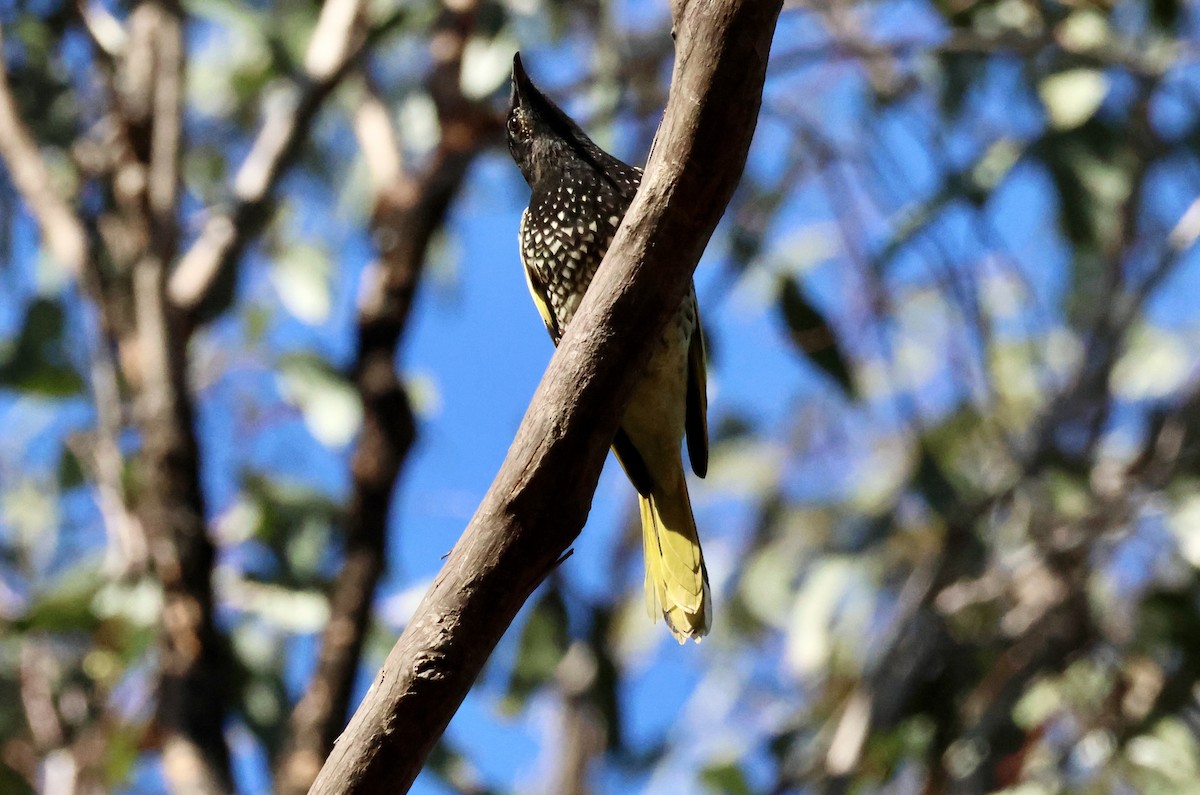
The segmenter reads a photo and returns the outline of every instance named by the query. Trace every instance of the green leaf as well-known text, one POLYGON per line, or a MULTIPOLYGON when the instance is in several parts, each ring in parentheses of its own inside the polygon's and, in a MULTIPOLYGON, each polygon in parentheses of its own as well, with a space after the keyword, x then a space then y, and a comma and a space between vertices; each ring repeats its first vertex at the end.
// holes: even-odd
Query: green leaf
POLYGON ((854 379, 847 359, 843 353, 838 339, 822 312, 809 300, 796 280, 789 274, 780 281, 779 308, 789 333, 789 338, 798 351, 833 379, 847 396, 853 398, 856 393, 854 379))
POLYGON ((311 354, 292 354, 284 357, 280 364, 278 379, 280 390, 285 400, 299 409, 310 432, 317 440, 329 447, 344 447, 356 436, 362 421, 362 408, 357 392, 348 382, 323 359, 311 354))
POLYGON ((799 565, 798 556, 790 543, 785 538, 757 549, 745 562, 739 588, 741 604, 749 615, 763 625, 784 629, 787 624, 787 615, 794 598, 796 572, 799 565))
POLYGON ((288 696, 283 680, 284 655, 286 636, 255 617, 240 621, 230 632, 234 678, 227 689, 236 696, 236 703, 231 705, 245 720, 247 726, 270 754, 277 751, 285 723, 284 719, 288 696))
POLYGON ((503 702, 503 709, 512 715, 521 710, 531 694, 551 680, 560 661, 566 652, 568 641, 566 609, 558 589, 550 588, 535 606, 521 634, 516 662, 510 676, 503 702))
POLYGON ((712 448, 708 472, 706 478, 711 492, 742 496, 764 496, 777 486, 786 463, 787 450, 778 440, 758 437, 743 437, 726 440, 712 448))
POLYGON ((273 584, 231 577, 224 584, 222 589, 226 598, 240 609, 260 617, 271 625, 291 634, 308 634, 320 631, 329 621, 330 611, 328 599, 321 591, 294 589, 273 584))
POLYGON ((154 628, 160 619, 163 599, 161 584, 154 578, 147 576, 133 581, 110 581, 97 588, 91 604, 92 611, 98 616, 107 620, 122 621, 132 628, 154 628))
MULTIPOLYGON (((124 724, 115 723, 106 727, 104 753, 104 775, 110 791, 123 790, 128 784, 130 774, 141 753, 141 747, 145 733, 144 727, 136 723, 124 724)), ((9 792, 4 787, 0 785, 0 791, 9 792)))
POLYGON ((322 323, 328 318, 332 303, 330 281, 331 264, 328 253, 321 247, 305 244, 286 246, 280 256, 276 257, 271 272, 271 280, 284 307, 296 318, 306 323, 316 325, 322 323))
POLYGON ((228 543, 242 543, 253 539, 263 544, 272 551, 281 570, 273 578, 274 583, 300 589, 318 586, 325 582, 322 566, 330 546, 332 529, 343 517, 342 507, 320 492, 304 485, 282 481, 254 473, 249 473, 243 477, 241 497, 218 520, 221 536, 228 543))
POLYGON ((405 374, 404 384, 413 412, 419 419, 426 420, 435 418, 441 413, 444 403, 439 386, 436 374, 431 372, 413 372, 405 374))
POLYGON ((942 111, 952 119, 957 118, 969 107, 967 102, 986 73, 989 59, 978 54, 949 51, 941 54, 938 59, 940 82, 938 95, 942 111))
POLYGON ((61 525, 59 495, 41 479, 22 478, 0 493, 0 526, 5 530, 6 552, 19 554, 26 564, 34 570, 43 571, 51 566, 59 541, 61 525))
POLYGON ((795 597, 788 619, 786 657, 791 669, 802 676, 809 677, 840 671, 857 675, 864 669, 875 589, 868 575, 869 562, 848 556, 829 555, 816 562, 807 573, 795 597))
POLYGON ((712 764, 700 772, 700 780, 709 791, 731 795, 751 795, 752 790, 742 768, 734 762, 712 764))
POLYGON ((80 393, 84 386, 82 379, 71 365, 64 336, 65 316, 60 303, 41 296, 28 305, 17 340, 0 359, 0 384, 25 392, 45 397, 67 397, 80 393))
POLYGON ((95 627, 99 620, 92 607, 94 598, 104 582, 94 564, 88 563, 76 567, 56 578, 51 585, 34 598, 17 625, 26 630, 67 632, 81 630, 89 631, 95 627))
POLYGON ((8 765, 0 760, 0 792, 8 793, 11 795, 32 795, 36 792, 29 784, 27 780, 8 765))
POLYGON ((920 456, 912 480, 914 486, 931 508, 943 517, 950 517, 962 511, 962 503, 957 490, 930 448, 938 443, 936 438, 921 447, 920 456))
POLYGON ((1045 108, 1050 126, 1057 130, 1068 130, 1077 128, 1093 116, 1101 105, 1109 90, 1109 81, 1103 72, 1097 69, 1078 68, 1065 71, 1045 77, 1038 86, 1038 92, 1045 108))
POLYGON ((1112 30, 1105 15, 1090 7, 1085 7, 1074 11, 1057 27, 1056 36, 1063 48, 1071 52, 1085 54, 1112 43, 1112 30))
POLYGON ((1178 336, 1147 324, 1137 326, 1127 336, 1126 349, 1115 366, 1111 378, 1111 388, 1114 395, 1129 400, 1163 399, 1186 386, 1193 368, 1194 356, 1189 344, 1178 336))
POLYGON ((242 318, 245 338, 247 346, 254 346, 261 345, 264 341, 271 324, 271 312, 262 306, 252 305, 244 310, 242 318))
POLYGON ((588 640, 590 650, 596 660, 596 676, 589 696, 599 710, 606 724, 607 747, 609 751, 624 751, 624 738, 619 690, 622 675, 614 656, 615 650, 610 640, 615 621, 614 611, 606 606, 592 608, 592 622, 588 640))
POLYGON ((1126 755, 1132 764, 1141 768, 1143 773, 1154 774, 1147 782, 1152 781, 1158 786, 1151 785, 1140 791, 1175 792, 1194 791, 1197 774, 1200 769, 1200 757, 1194 735, 1186 722, 1179 717, 1161 719, 1153 728, 1152 732, 1136 737, 1129 741, 1125 749, 1126 755))
POLYGON ((1121 217, 1131 196, 1141 156, 1132 141, 1126 126, 1107 122, 1103 116, 1096 115, 1077 128, 1048 133, 1028 151, 1046 166, 1057 194, 1058 215, 1063 232, 1074 246, 1072 282, 1068 298, 1069 319, 1073 326, 1095 314, 1096 300, 1101 300, 1112 249, 1121 244, 1122 224, 1113 221, 1121 217))
POLYGON ((451 791, 479 795, 498 795, 497 791, 482 784, 480 772, 467 756, 453 746, 447 738, 443 737, 435 746, 429 755, 425 768, 436 777, 447 784, 451 791))
POLYGON ((72 449, 65 444, 60 452, 58 468, 58 483, 61 490, 66 491, 83 485, 85 481, 85 475, 80 461, 72 449))
POLYGON ((1183 0, 1150 0, 1150 18, 1154 25, 1164 32, 1176 30, 1182 18, 1183 0))
POLYGON ((489 97, 508 81, 511 69, 512 53, 519 48, 518 42, 505 31, 490 38, 474 36, 467 40, 462 57, 462 67, 460 71, 460 83, 463 94, 469 99, 480 100, 489 97))

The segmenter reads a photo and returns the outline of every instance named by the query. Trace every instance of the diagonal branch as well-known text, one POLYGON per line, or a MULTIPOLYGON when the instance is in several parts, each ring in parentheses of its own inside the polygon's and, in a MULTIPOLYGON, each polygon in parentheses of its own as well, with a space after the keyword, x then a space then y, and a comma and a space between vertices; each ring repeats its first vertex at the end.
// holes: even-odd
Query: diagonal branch
POLYGON ((282 174, 293 164, 320 108, 369 47, 407 17, 401 9, 364 32, 362 18, 366 4, 360 0, 326 0, 308 48, 305 75, 293 104, 281 104, 268 111, 261 130, 235 177, 233 207, 213 213, 171 274, 169 285, 170 300, 194 322, 217 292, 246 245, 269 220, 269 199, 282 174))
POLYGON ((55 190, 48 169, 35 140, 20 115, 11 90, 3 57, 3 31, 0 27, 0 153, 15 187, 27 204, 39 227, 47 249, 76 276, 82 273, 87 256, 87 236, 82 223, 70 206, 55 190))
POLYGON ((376 279, 366 292, 359 311, 357 356, 352 372, 364 410, 363 428, 352 460, 353 494, 345 527, 345 558, 330 593, 331 616, 323 635, 314 678, 290 718, 288 739, 277 772, 276 792, 300 795, 307 792, 346 721, 376 588, 385 566, 387 522, 396 481, 416 434, 409 399, 395 371, 395 358, 424 267, 432 234, 441 226, 475 156, 499 128, 489 113, 463 100, 459 87, 462 53, 473 24, 476 3, 444 13, 433 37, 443 43, 436 49, 431 91, 440 97, 446 84, 454 101, 438 102, 441 128, 463 130, 467 135, 445 135, 426 173, 417 180, 402 173, 399 150, 384 104, 369 91, 358 111, 356 124, 363 152, 378 187, 373 214, 373 239, 392 243, 381 247, 380 256, 376 279))
POLYGON ((651 348, 643 341, 656 338, 683 296, 693 270, 740 177, 758 114, 770 42, 781 3, 747 0, 676 3, 677 59, 667 110, 640 190, 576 317, 553 358, 495 481, 315 782, 312 794, 405 792, 520 606, 551 570, 583 526, 608 446, 651 348))

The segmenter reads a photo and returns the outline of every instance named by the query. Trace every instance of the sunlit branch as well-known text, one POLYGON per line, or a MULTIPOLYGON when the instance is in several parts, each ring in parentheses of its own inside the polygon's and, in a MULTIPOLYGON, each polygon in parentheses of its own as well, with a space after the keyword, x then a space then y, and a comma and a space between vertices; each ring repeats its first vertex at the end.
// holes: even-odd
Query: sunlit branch
POLYGON ((364 75, 363 94, 359 101, 353 120, 356 137, 367 168, 374 205, 385 191, 407 179, 404 170, 404 160, 400 143, 390 117, 390 110, 370 79, 364 75))
POLYGON ((89 341, 90 383, 97 415, 95 432, 68 442, 95 489, 95 499, 107 533, 106 569, 118 575, 144 570, 147 562, 148 550, 144 531, 132 505, 124 479, 126 464, 119 442, 124 423, 117 365, 108 340, 100 332, 89 341))
POLYGON ((168 290, 172 303, 194 320, 239 257, 247 242, 263 228, 270 216, 269 199, 280 177, 293 164, 316 116, 331 93, 377 39, 394 29, 407 15, 402 9, 367 29, 361 0, 327 0, 309 44, 305 78, 297 82, 293 101, 270 104, 255 142, 236 174, 233 185, 234 203, 229 209, 213 209, 198 238, 188 248, 171 274, 168 290))
POLYGON ((122 23, 105 8, 101 3, 94 0, 76 0, 75 7, 94 46, 97 54, 110 68, 125 55, 129 42, 129 36, 122 23))
POLYGON ((56 189, 38 145, 25 122, 21 118, 12 93, 3 56, 3 31, 0 27, 0 155, 17 190, 28 206, 39 227, 46 247, 73 275, 80 276, 85 266, 88 246, 86 232, 78 216, 56 189))

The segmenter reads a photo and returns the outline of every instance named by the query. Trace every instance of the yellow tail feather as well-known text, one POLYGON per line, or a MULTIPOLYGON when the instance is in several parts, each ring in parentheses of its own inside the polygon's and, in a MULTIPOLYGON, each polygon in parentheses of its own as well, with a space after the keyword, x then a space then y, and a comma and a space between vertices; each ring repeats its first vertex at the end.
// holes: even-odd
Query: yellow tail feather
POLYGON ((698 641, 707 634, 711 625, 711 597, 707 575, 684 477, 680 471, 675 487, 665 490, 655 489, 649 497, 639 496, 643 530, 644 553, 646 569, 645 594, 648 611, 654 620, 661 611, 674 637, 682 644, 689 638, 698 641))

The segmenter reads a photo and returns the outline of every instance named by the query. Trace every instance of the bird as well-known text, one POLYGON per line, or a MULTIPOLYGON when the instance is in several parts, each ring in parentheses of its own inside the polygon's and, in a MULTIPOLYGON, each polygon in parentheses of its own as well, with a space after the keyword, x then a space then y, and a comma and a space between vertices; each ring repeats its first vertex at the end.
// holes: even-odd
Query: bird
MULTIPOLYGON (((711 592, 686 481, 681 449, 686 435, 689 462, 697 475, 704 478, 708 464, 708 443, 705 346, 694 285, 657 341, 612 443, 613 452, 638 494, 645 561, 645 601, 652 620, 661 614, 679 644, 706 636, 713 620, 711 592)), ((527 286, 552 342, 557 346, 577 310, 640 184, 642 171, 601 150, 573 120, 535 86, 515 54, 506 134, 510 153, 531 190, 530 202, 520 218, 519 251, 527 286)))

